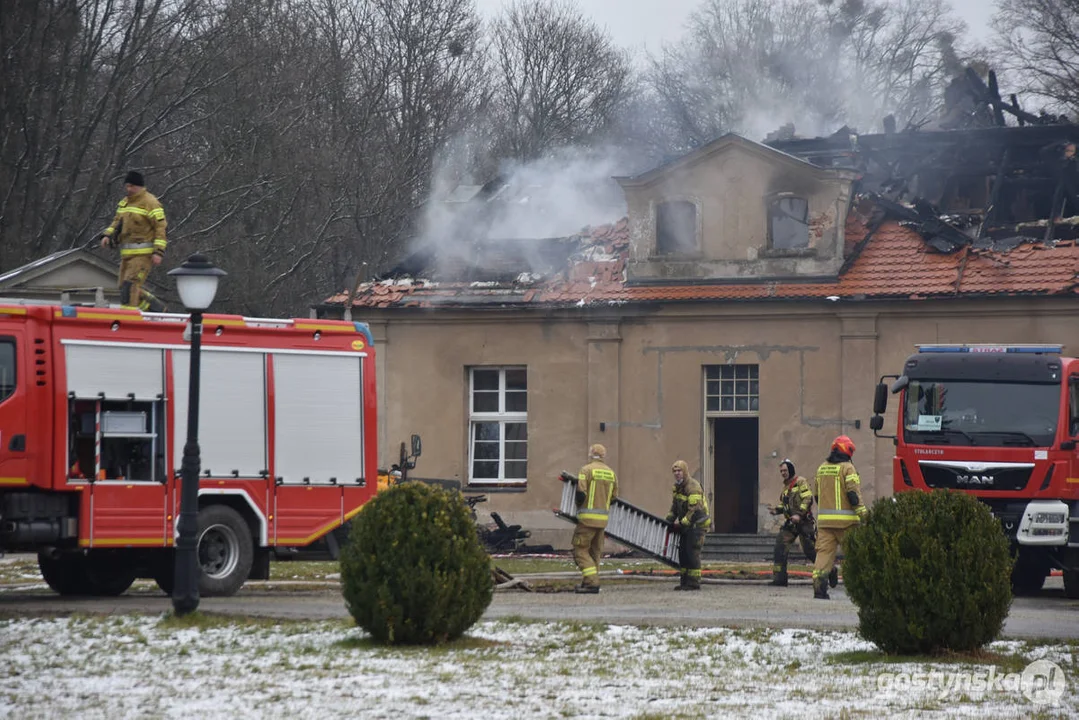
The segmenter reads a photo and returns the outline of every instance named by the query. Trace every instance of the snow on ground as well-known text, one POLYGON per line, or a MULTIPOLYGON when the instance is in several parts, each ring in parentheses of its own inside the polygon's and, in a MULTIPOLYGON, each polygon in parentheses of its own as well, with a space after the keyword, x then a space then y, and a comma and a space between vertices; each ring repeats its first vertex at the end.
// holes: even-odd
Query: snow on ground
POLYGON ((928 716, 991 717, 1066 717, 1078 715, 1076 646, 1029 645, 1018 640, 993 644, 992 651, 1054 662, 1064 670, 1067 687, 1058 704, 1035 705, 1024 694, 1014 667, 944 663, 825 660, 829 655, 873 650, 854 633, 756 629, 685 629, 502 621, 479 623, 463 641, 441 648, 391 648, 374 645, 361 630, 340 622, 273 623, 216 619, 207 628, 183 627, 163 616, 0 619, 0 717, 34 718, 233 717, 312 718, 355 716, 375 718, 618 718, 928 716), (945 682, 955 675, 995 675, 981 692, 945 682), (901 674, 926 674, 918 690, 901 674))

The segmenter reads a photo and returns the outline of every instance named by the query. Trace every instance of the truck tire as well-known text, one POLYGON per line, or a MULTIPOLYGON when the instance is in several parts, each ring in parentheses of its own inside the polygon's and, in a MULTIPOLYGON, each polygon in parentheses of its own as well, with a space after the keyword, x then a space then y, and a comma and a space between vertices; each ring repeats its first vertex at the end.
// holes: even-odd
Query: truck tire
POLYGON ((1040 563, 1034 562, 1020 562, 1014 566, 1011 579, 1013 592, 1016 596, 1025 595, 1035 595, 1040 592, 1049 573, 1049 568, 1040 563))
POLYGON ((82 558, 87 585, 87 594, 96 596, 113 597, 121 595, 130 588, 137 576, 129 557, 110 551, 92 550, 82 558))
POLYGON ((236 593, 249 576, 253 562, 254 554, 251 531, 244 519, 232 508, 221 505, 209 505, 198 512, 198 559, 201 569, 199 588, 200 595, 205 597, 230 596, 236 593))
POLYGON ((50 588, 61 596, 84 595, 89 595, 89 584, 85 572, 85 565, 82 561, 82 557, 73 553, 64 553, 54 557, 45 552, 38 552, 38 559, 39 568, 43 578, 50 588))
POLYGON ((1079 570, 1064 570, 1063 575, 1064 591, 1067 598, 1072 599, 1079 599, 1079 570))

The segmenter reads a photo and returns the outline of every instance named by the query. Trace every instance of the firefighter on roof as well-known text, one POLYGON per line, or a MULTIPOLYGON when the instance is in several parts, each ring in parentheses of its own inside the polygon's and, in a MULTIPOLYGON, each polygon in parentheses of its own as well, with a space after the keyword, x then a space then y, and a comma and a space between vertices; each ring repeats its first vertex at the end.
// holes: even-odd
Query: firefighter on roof
POLYGON ((166 234, 166 222, 164 210, 157 198, 146 190, 143 174, 132 170, 124 179, 126 197, 119 202, 116 214, 110 226, 103 231, 101 238, 101 247, 118 247, 121 259, 118 279, 122 306, 141 310, 164 311, 164 305, 143 287, 152 268, 162 262, 167 243, 166 234))
POLYGON ((860 489, 860 479, 851 459, 855 451, 854 442, 844 434, 833 441, 827 461, 819 467, 815 480, 815 495, 818 508, 818 530, 816 546, 817 555, 813 572, 814 598, 828 599, 828 584, 834 587, 838 580, 834 566, 836 554, 847 528, 857 523, 867 515, 868 511, 862 500, 860 489))
POLYGON ((680 536, 679 560, 680 570, 680 583, 674 590, 700 590, 701 568, 701 552, 704 536, 710 524, 710 518, 708 506, 702 487, 698 481, 691 477, 687 463, 679 459, 671 466, 675 482, 672 491, 673 496, 670 510, 666 517, 667 522, 672 523, 680 536))
POLYGON ((579 470, 576 491, 577 523, 572 540, 574 559, 582 574, 582 584, 575 589, 579 593, 599 593, 598 574, 610 506, 617 494, 617 475, 604 461, 606 450, 602 444, 593 444, 589 449, 589 462, 579 470))
POLYGON ((774 550, 774 561, 772 585, 779 586, 788 586, 787 568, 790 546, 798 540, 806 557, 812 564, 816 559, 815 545, 816 541, 815 526, 812 511, 813 494, 806 479, 797 475, 793 463, 787 458, 780 465, 780 473, 784 483, 784 487, 780 494, 779 505, 768 508, 773 515, 783 514, 785 521, 777 537, 774 550))

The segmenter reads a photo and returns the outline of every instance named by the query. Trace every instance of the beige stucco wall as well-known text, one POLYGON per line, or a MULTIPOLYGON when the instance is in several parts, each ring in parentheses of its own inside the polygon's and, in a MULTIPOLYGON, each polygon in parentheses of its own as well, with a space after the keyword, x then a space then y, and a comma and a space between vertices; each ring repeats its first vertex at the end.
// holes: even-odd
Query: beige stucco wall
MULTIPOLYGON (((763 507, 778 494, 777 462, 787 456, 808 476, 826 454, 831 438, 843 431, 859 445, 855 458, 869 499, 891 494, 891 440, 875 440, 868 427, 874 386, 880 374, 898 372, 917 342, 1060 342, 1079 353, 1079 328, 1074 301, 1051 299, 1002 299, 927 302, 718 304, 670 306, 647 311, 628 309, 555 313, 544 316, 522 311, 380 311, 367 313, 375 332, 380 374, 380 463, 387 466, 396 459, 398 444, 416 431, 425 443, 415 476, 456 479, 467 485, 468 366, 525 365, 528 369, 529 480, 524 493, 468 489, 489 494, 486 509, 533 530, 533 540, 566 547, 571 527, 550 512, 559 501, 558 471, 578 469, 590 442, 605 443, 626 500, 661 515, 669 503, 669 466, 679 456, 710 486, 712 461, 704 409, 703 366, 728 363, 758 363, 760 376, 758 532, 771 532, 775 526, 763 507)), ((892 406, 885 431, 895 426, 892 406)), ((725 498, 712 496, 713 505, 723 504, 725 498)))

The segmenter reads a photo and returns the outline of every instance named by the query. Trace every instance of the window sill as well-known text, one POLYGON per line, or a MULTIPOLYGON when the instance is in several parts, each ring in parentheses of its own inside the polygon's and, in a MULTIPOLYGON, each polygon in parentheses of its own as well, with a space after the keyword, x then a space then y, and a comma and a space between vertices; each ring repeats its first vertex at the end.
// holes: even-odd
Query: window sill
POLYGON ((505 493, 526 492, 528 483, 520 482, 511 483, 507 482, 495 482, 489 483, 472 481, 465 486, 464 491, 471 492, 505 493))
POLYGON ((758 258, 809 258, 816 257, 817 253, 815 248, 810 247, 802 248, 775 248, 768 247, 759 249, 758 254, 758 258))

